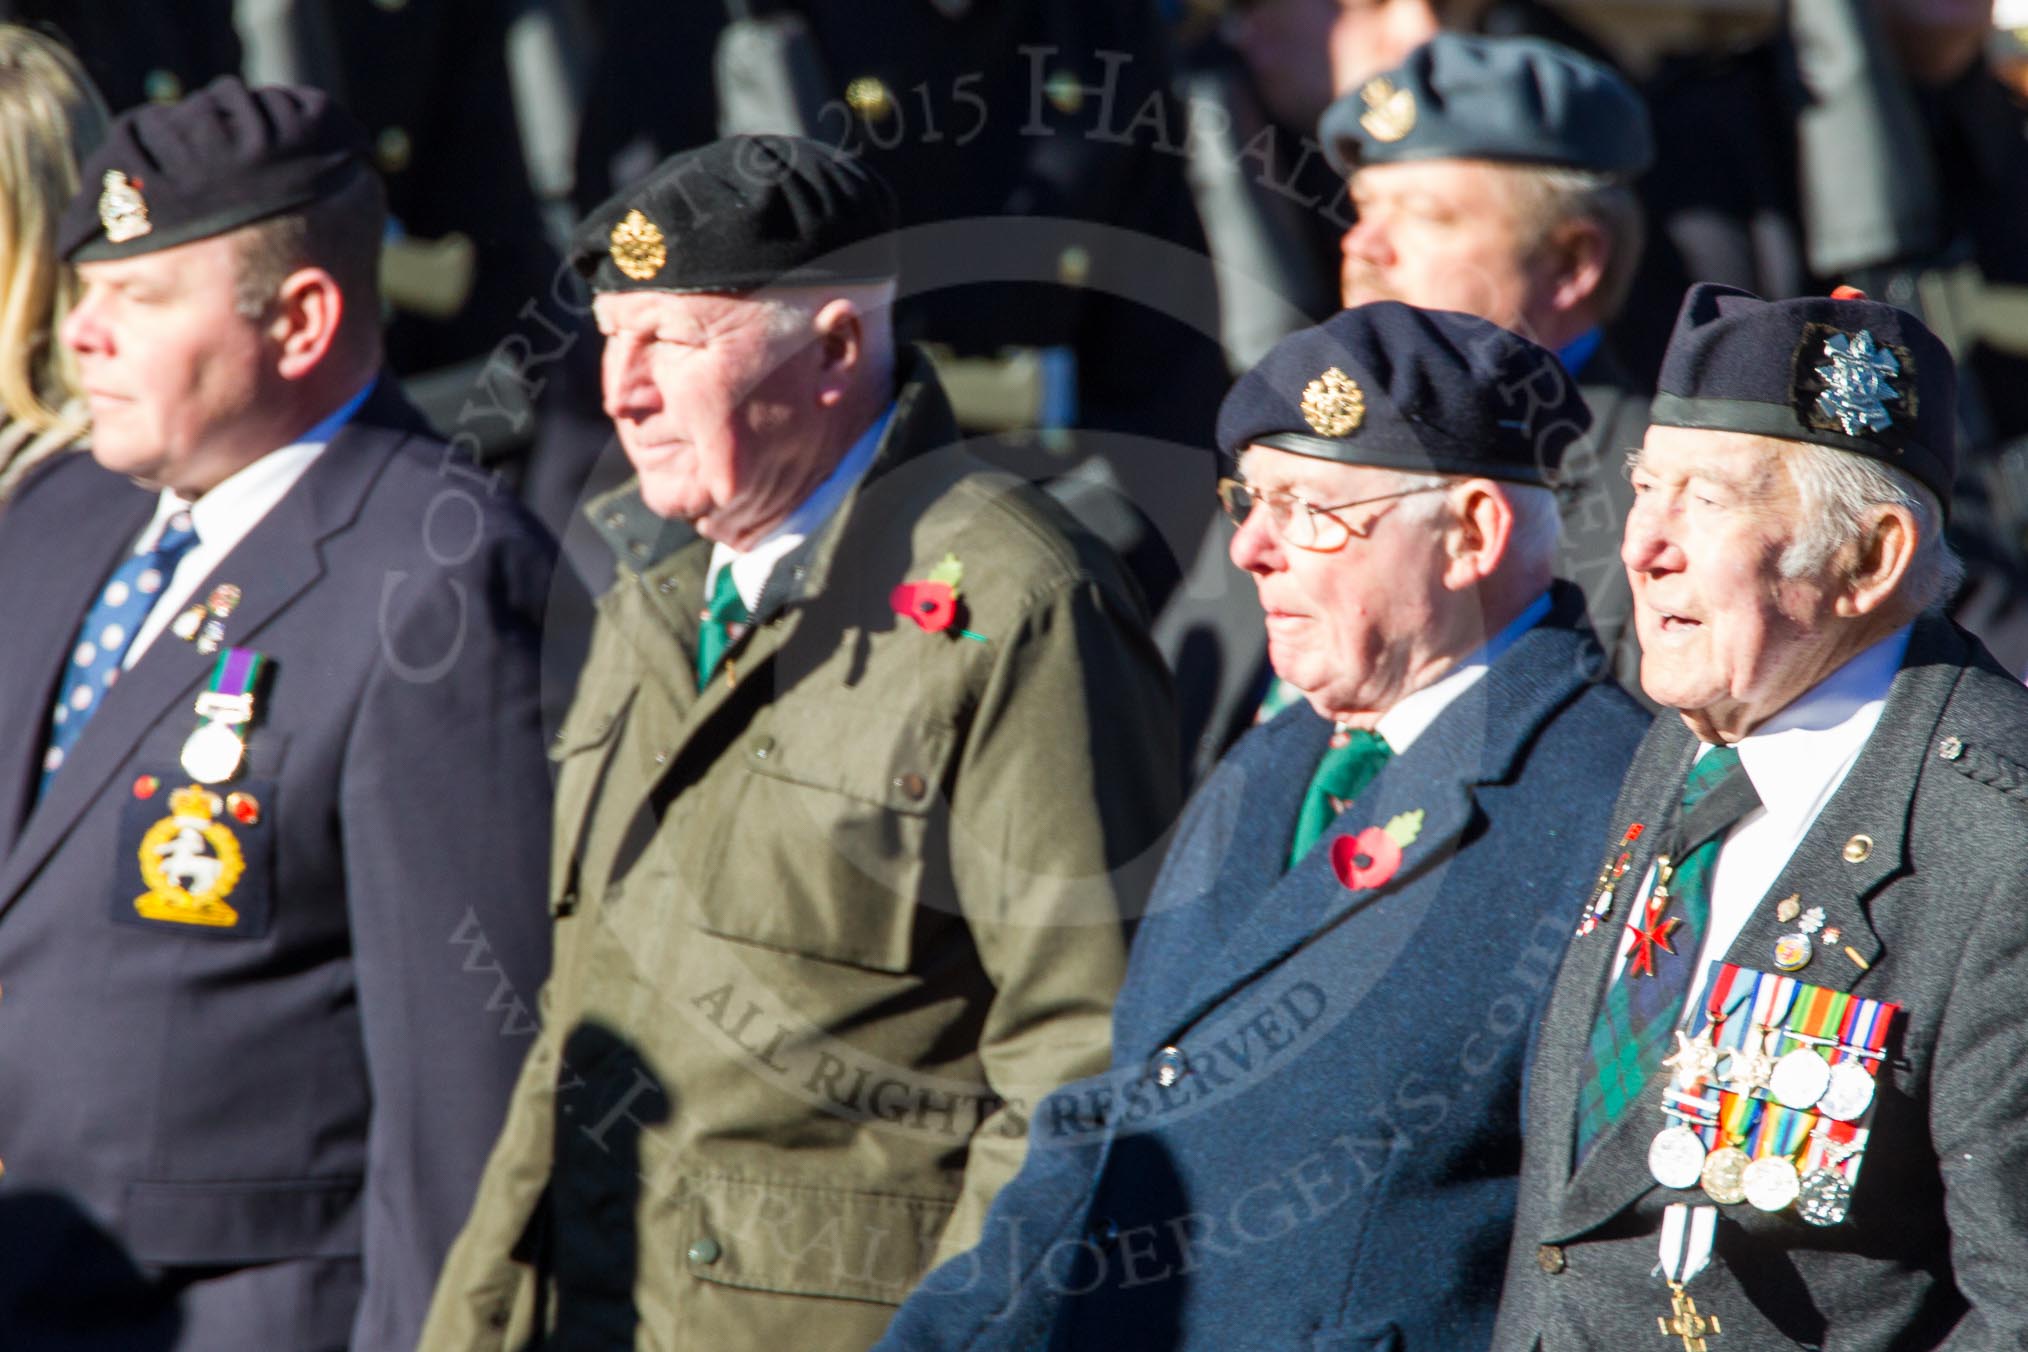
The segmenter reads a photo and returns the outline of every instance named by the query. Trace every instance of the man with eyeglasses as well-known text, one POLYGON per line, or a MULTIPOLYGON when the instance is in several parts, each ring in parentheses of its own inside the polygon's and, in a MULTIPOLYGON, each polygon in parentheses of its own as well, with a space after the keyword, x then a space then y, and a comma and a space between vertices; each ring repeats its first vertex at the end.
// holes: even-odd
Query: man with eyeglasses
POLYGON ((1178 828, 1115 1009, 1113 1071, 1069 1086, 1038 1107, 1023 1170, 994 1204, 980 1246, 933 1273, 899 1313, 882 1348, 1382 1348, 1411 1352, 1472 1352, 1487 1345, 1514 1205, 1521 1069, 1539 1006, 1591 888, 1592 851, 1565 847, 1598 836, 1647 717, 1620 688, 1591 678, 1596 652, 1576 589, 1551 581, 1559 518, 1546 480, 1590 418, 1548 351, 1478 318, 1384 302, 1349 310, 1284 340, 1225 399, 1218 448, 1238 465, 1219 493, 1239 525, 1230 556, 1257 585, 1273 667, 1305 698, 1244 738, 1200 790, 1178 828))

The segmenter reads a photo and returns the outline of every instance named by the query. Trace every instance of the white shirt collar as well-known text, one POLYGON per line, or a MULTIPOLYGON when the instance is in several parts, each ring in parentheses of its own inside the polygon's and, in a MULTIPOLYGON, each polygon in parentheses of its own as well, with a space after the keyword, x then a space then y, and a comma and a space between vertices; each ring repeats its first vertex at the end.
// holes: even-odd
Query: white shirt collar
POLYGON ((774 530, 744 552, 715 542, 705 581, 705 596, 710 596, 721 568, 731 566, 736 587, 749 613, 757 606, 766 583, 776 564, 824 526, 870 467, 895 409, 891 403, 864 431, 834 469, 774 530))
POLYGON ((1487 670, 1519 637, 1549 614, 1550 596, 1546 591, 1499 632, 1461 659, 1454 667, 1437 680, 1403 697, 1378 719, 1375 728, 1397 755, 1407 751, 1445 709, 1486 675, 1487 670))
POLYGON ((136 543, 136 554, 153 547, 172 515, 187 509, 201 548, 243 538, 289 490, 365 401, 377 382, 371 381, 360 391, 294 441, 256 459, 192 501, 167 488, 161 491, 153 518, 136 543))
POLYGON ((1858 654, 1736 744, 1741 763, 1769 815, 1791 825, 1811 823, 1842 780, 1876 726, 1890 687, 1903 661, 1912 627, 1904 626, 1858 654))

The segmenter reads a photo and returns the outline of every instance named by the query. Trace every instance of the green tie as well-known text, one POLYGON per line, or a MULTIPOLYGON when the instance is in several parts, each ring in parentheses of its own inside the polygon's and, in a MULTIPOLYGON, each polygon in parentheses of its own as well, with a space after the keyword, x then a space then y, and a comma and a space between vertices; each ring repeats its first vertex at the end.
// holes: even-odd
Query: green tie
POLYGON ((750 615, 738 591, 730 564, 720 568, 707 605, 701 616, 697 657, 697 679, 700 692, 706 687, 731 645, 731 625, 748 623, 750 615))
POLYGON ((1392 750, 1382 735, 1368 730, 1348 729, 1335 734, 1319 763, 1302 803, 1288 862, 1290 869, 1300 862, 1327 829, 1337 814, 1371 782, 1392 756, 1392 750))

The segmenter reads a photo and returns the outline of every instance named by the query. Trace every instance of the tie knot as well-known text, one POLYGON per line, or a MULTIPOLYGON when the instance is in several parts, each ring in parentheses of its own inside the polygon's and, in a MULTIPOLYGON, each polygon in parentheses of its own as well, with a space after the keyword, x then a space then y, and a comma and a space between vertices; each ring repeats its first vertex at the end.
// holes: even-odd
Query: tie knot
POLYGON ((1363 729, 1347 729, 1335 734, 1319 764, 1314 783, 1335 798, 1352 799, 1391 757, 1392 749, 1383 736, 1374 731, 1363 729), (1342 738, 1343 745, 1335 744, 1342 738))
POLYGON ((153 550, 157 555, 172 555, 182 553, 198 541, 192 518, 187 511, 178 511, 168 518, 153 550))
POLYGON ((1737 749, 1731 746, 1716 746, 1702 756, 1691 769, 1686 779, 1681 800, 1682 809, 1686 812, 1692 808, 1723 780, 1740 767, 1740 758, 1737 749))
POLYGON ((719 624, 743 623, 750 617, 739 593, 730 564, 719 569, 707 603, 706 619, 719 624))

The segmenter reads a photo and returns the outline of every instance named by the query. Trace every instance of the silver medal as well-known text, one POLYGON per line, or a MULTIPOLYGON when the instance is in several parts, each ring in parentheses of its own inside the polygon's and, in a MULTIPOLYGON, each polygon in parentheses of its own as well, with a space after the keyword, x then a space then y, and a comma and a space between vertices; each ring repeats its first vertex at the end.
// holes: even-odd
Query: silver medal
POLYGON ((1849 1213, 1852 1188, 1850 1183, 1836 1171, 1828 1168, 1818 1168, 1801 1182, 1797 1210, 1803 1220, 1815 1226, 1832 1226, 1842 1223, 1849 1213))
POLYGON ((1847 1060, 1829 1068, 1828 1085, 1816 1106, 1817 1110, 1825 1116, 1840 1121, 1853 1121, 1863 1115, 1871 1105, 1875 1090, 1874 1078, 1857 1060, 1847 1060))
POLYGON ((1746 1201, 1757 1209, 1767 1212, 1779 1212, 1797 1200, 1800 1192, 1800 1180, 1793 1164, 1785 1156, 1767 1156, 1755 1160, 1745 1169, 1741 1182, 1746 1201))
POLYGON ((245 747, 241 737, 228 725, 208 720, 201 723, 183 745, 180 760, 185 772, 199 783, 211 784, 224 782, 238 773, 244 757, 245 747))
POLYGON ((1791 1051, 1782 1056, 1776 1064, 1769 1081, 1769 1088, 1779 1102, 1786 1107, 1797 1110, 1806 1110, 1816 1105, 1830 1086, 1832 1076, 1830 1066, 1818 1053, 1806 1046, 1791 1051))
POLYGON ((1680 1189, 1696 1187, 1699 1183, 1707 1152, 1694 1129, 1678 1124, 1664 1129, 1653 1138, 1648 1154, 1648 1161, 1652 1177, 1664 1187, 1680 1189))

